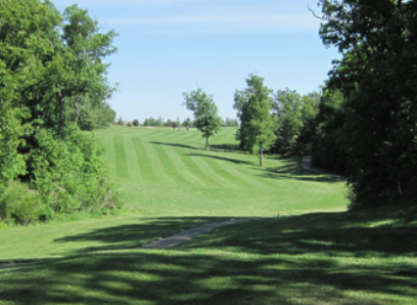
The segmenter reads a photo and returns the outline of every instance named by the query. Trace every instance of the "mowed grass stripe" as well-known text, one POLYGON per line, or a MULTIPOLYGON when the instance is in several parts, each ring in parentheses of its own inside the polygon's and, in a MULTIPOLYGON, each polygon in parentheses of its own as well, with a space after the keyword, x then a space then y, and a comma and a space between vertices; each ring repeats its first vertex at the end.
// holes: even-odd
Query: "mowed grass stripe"
POLYGON ((166 210, 163 206, 166 202, 178 213, 183 210, 185 215, 196 215, 195 207, 210 206, 210 212, 205 211, 200 215, 250 215, 269 216, 277 213, 288 214, 292 212, 318 210, 325 208, 339 207, 346 201, 341 193, 343 186, 319 179, 313 174, 297 170, 297 164, 292 160, 279 160, 265 157, 265 167, 258 167, 258 156, 251 155, 232 149, 238 144, 234 137, 235 130, 229 129, 220 132, 218 137, 209 140, 214 145, 219 145, 209 152, 204 150, 204 139, 199 131, 175 131, 169 128, 150 129, 138 128, 116 128, 98 132, 106 146, 110 144, 108 158, 111 154, 115 158, 109 162, 115 170, 111 176, 115 183, 123 185, 122 189, 134 206, 138 207, 143 215, 157 215, 160 209, 162 215, 166 215, 166 210), (118 146, 124 146, 125 156, 120 155, 116 150, 118 146), (123 164, 120 159, 126 159, 125 170, 126 174, 121 175, 123 164), (116 145, 113 143, 116 136, 125 139, 116 145), (135 175, 135 167, 139 169, 141 176, 135 175), (119 176, 134 177, 130 180, 119 178, 119 176))
MULTIPOLYGON (((206 159, 207 164, 215 171, 220 175, 232 183, 237 187, 242 188, 263 188, 264 186, 260 184, 256 183, 251 183, 246 179, 240 179, 235 175, 231 173, 231 169, 234 165, 230 164, 231 161, 226 160, 219 160, 214 157, 218 156, 207 155, 207 157, 199 156, 202 158, 206 159)), ((243 165, 238 165, 241 166, 243 165)), ((233 171, 236 172, 238 171, 233 171)))
POLYGON ((230 140, 231 138, 234 139, 237 131, 237 129, 228 128, 224 128, 212 138, 212 142, 214 145, 219 144, 223 144, 225 143, 230 144, 230 140))
POLYGON ((192 168, 185 163, 183 159, 189 159, 182 153, 185 149, 173 147, 169 147, 162 145, 161 146, 170 159, 172 164, 175 168, 177 172, 181 173, 189 182, 192 185, 208 186, 200 177, 201 173, 194 174, 195 164, 193 168, 192 168))
POLYGON ((157 138, 158 140, 162 137, 165 137, 167 133, 167 130, 162 128, 160 128, 150 129, 144 128, 139 130, 140 135, 143 140, 153 139, 157 138))
MULTIPOLYGON (((200 180, 203 180, 206 185, 214 186, 219 187, 222 185, 219 181, 214 179, 213 176, 209 175, 206 171, 202 170, 202 168, 197 165, 193 158, 186 154, 183 154, 182 159, 182 160, 187 167, 189 171, 193 173, 195 176, 200 178, 200 180)), ((184 152, 184 150, 181 151, 184 152)))
POLYGON ((172 149, 168 154, 165 150, 165 145, 158 144, 154 144, 153 146, 158 156, 166 174, 170 176, 172 180, 183 183, 191 185, 193 184, 192 179, 188 180, 183 173, 183 170, 178 169, 175 163, 172 159, 172 149))
POLYGON ((171 130, 167 129, 169 130, 161 130, 161 133, 157 133, 159 134, 155 135, 155 132, 152 136, 152 138, 158 138, 158 141, 165 142, 178 142, 177 138, 181 138, 179 137, 183 136, 183 132, 176 130, 171 130))
MULTIPOLYGON (((157 155, 154 149, 154 145, 148 142, 143 140, 141 137, 137 137, 138 144, 138 148, 143 150, 147 162, 142 162, 146 169, 144 170, 149 173, 151 177, 155 177, 155 181, 160 183, 167 180, 172 181, 164 172, 160 159, 157 155), (147 164, 147 166, 144 165, 147 164)), ((146 177, 146 175, 143 176, 146 177)))
POLYGON ((113 143, 116 157, 115 160, 116 173, 118 177, 123 178, 127 178, 129 177, 129 173, 127 163, 125 148, 124 142, 125 138, 124 136, 117 136, 117 135, 113 137, 113 143))
POLYGON ((221 160, 213 159, 213 163, 218 165, 216 166, 222 169, 221 170, 224 176, 233 181, 243 186, 243 187, 269 189, 270 187, 269 185, 262 183, 259 179, 255 179, 250 175, 242 173, 243 172, 237 169, 237 168, 241 169, 243 165, 244 166, 250 166, 245 164, 235 165, 229 161, 225 161, 221 160))
POLYGON ((140 171, 141 171, 142 175, 142 179, 147 180, 156 181, 157 177, 154 171, 154 169, 151 165, 147 152, 140 138, 138 137, 131 137, 131 141, 133 144, 136 155, 136 159, 138 163, 140 171))
POLYGON ((152 131, 145 130, 142 134, 142 138, 152 143, 170 144, 173 146, 175 146, 187 148, 187 146, 191 146, 194 148, 195 137, 192 132, 188 133, 184 131, 185 132, 178 132, 169 130, 165 130, 161 129, 162 130, 150 130, 152 131))
POLYGON ((142 175, 143 171, 140 168, 134 143, 131 141, 132 137, 125 137, 125 141, 124 142, 126 150, 126 155, 129 174, 129 178, 133 181, 137 181, 142 179, 142 175))
POLYGON ((160 145, 157 145, 147 142, 144 141, 143 144, 148 152, 149 159, 151 165, 154 169, 155 173, 157 176, 159 181, 163 180, 168 181, 173 183, 177 183, 177 180, 173 178, 169 172, 167 172, 167 167, 163 158, 162 158, 160 153, 158 153, 158 148, 156 148, 160 145))
POLYGON ((106 162, 106 166, 108 171, 111 176, 115 176, 116 174, 116 166, 114 160, 116 159, 115 152, 115 146, 113 142, 113 136, 111 135, 105 135, 107 136, 100 137, 100 141, 105 148, 105 152, 104 157, 106 162))
POLYGON ((238 187, 228 179, 219 174, 218 169, 219 168, 214 168, 213 164, 207 161, 205 157, 196 156, 190 155, 191 158, 200 169, 202 171, 206 173, 212 177, 215 181, 219 181, 217 183, 223 187, 236 188, 238 187))

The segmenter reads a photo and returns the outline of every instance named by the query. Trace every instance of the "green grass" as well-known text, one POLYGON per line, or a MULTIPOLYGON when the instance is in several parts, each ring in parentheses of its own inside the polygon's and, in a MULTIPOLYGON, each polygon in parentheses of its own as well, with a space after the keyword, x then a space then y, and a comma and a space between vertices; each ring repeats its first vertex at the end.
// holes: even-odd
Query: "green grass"
POLYGON ((319 175, 300 169, 297 160, 268 159, 264 168, 258 168, 256 157, 236 151, 235 129, 224 129, 212 142, 212 152, 204 151, 204 140, 197 131, 115 127, 98 133, 107 150, 106 156, 109 167, 109 178, 118 185, 125 197, 128 210, 125 214, 79 221, 0 230, 0 262, 31 260, 30 264, 0 270, 0 305, 35 304, 273 304, 293 305, 322 304, 350 305, 359 304, 369 305, 417 304, 417 212, 415 208, 397 207, 370 211, 346 212, 346 204, 344 182, 326 175, 319 175), (140 245, 192 226, 240 216, 261 217, 253 221, 217 229, 168 250, 139 250, 140 245))
POLYGON ((237 129, 225 128, 211 140, 211 152, 206 152, 204 148, 204 140, 196 129, 186 130, 131 128, 115 127, 99 133, 100 138, 107 149, 107 161, 109 165, 112 181, 120 186, 120 191, 125 195, 127 207, 139 214, 148 217, 173 216, 273 216, 279 214, 298 214, 311 211, 342 210, 346 209, 347 201, 344 195, 344 183, 339 180, 300 169, 299 164, 291 160, 267 160, 264 168, 258 168, 258 157, 236 151, 237 142, 234 138, 237 129))
POLYGON ((124 215, 120 216, 108 216, 97 219, 41 225, 29 227, 21 227, 5 230, 0 230, 0 264, 9 262, 60 257, 82 253, 93 253, 103 251, 136 248, 156 240, 185 229, 215 221, 222 221, 222 218, 214 219, 201 217, 183 218, 168 218, 150 219, 133 216, 124 215))
MULTIPOLYGON (((0 304, 159 304, 279 304, 288 305, 313 304, 362 305, 393 304, 417 304, 417 232, 416 209, 406 209, 404 215, 394 213, 390 211, 357 213, 317 213, 271 219, 264 219, 217 229, 169 250, 102 250, 88 254, 74 253, 61 258, 52 258, 23 266, 0 271, 0 304)), ((99 230, 73 237, 65 242, 79 240, 95 242, 97 238, 106 240, 110 244, 117 242, 112 238, 125 230, 123 225, 104 234, 99 230)), ((182 219, 171 218, 168 223, 182 219)))

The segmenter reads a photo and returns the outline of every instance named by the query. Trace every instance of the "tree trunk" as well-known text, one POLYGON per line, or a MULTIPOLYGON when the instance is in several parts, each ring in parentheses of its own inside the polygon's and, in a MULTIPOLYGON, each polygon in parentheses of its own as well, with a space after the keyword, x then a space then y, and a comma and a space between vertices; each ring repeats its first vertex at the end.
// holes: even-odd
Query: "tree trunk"
POLYGON ((263 166, 263 149, 262 142, 260 142, 259 145, 259 154, 260 166, 263 166))
POLYGON ((206 150, 209 151, 210 150, 209 147, 209 136, 206 136, 206 150))

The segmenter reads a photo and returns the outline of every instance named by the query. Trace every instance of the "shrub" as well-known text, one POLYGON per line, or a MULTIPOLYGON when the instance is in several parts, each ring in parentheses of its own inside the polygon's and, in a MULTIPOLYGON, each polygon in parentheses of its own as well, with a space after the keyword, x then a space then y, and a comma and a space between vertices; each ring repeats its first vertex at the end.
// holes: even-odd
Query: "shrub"
POLYGON ((128 122, 127 125, 127 127, 133 127, 133 124, 130 122, 128 122))
POLYGON ((74 132, 64 140, 54 139, 53 135, 42 130, 37 136, 39 144, 39 148, 34 155, 34 174, 35 178, 34 182, 39 192, 42 202, 42 216, 45 220, 53 217, 55 213, 75 213, 81 211, 98 211, 104 208, 111 209, 120 207, 120 203, 117 198, 117 194, 109 184, 102 178, 105 173, 105 168, 102 156, 103 152, 103 148, 96 139, 94 134, 90 133, 74 132))
POLYGON ((19 182, 13 181, 9 186, 0 196, 0 219, 4 222, 14 221, 20 224, 27 225, 33 221, 38 220, 39 216, 40 208, 42 204, 39 196, 36 191, 31 190, 25 185, 19 182))

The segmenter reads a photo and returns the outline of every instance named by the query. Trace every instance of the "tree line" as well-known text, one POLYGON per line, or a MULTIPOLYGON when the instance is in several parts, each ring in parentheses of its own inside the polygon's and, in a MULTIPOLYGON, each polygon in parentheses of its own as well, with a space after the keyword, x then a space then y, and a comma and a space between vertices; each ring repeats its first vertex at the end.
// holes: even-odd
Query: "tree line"
POLYGON ((115 113, 106 102, 115 89, 106 79, 108 64, 103 61, 117 50, 112 41, 116 35, 115 31, 100 32, 98 22, 91 18, 86 11, 75 5, 68 7, 61 15, 51 1, 29 0, 2 0, 0 8, 0 223, 28 223, 35 220, 48 220, 60 214, 81 212, 104 213, 120 206, 116 193, 104 179, 105 169, 102 157, 103 151, 91 130, 107 126, 115 120, 115 113))
POLYGON ((320 35, 325 45, 337 47, 342 56, 341 60, 334 60, 332 69, 321 94, 315 92, 302 96, 288 89, 273 94, 272 90, 264 86, 262 77, 249 75, 246 89, 236 91, 234 107, 240 121, 237 136, 241 149, 258 153, 262 164, 262 154, 265 150, 291 155, 312 154, 313 165, 347 175, 350 191, 351 208, 371 207, 402 202, 416 202, 417 194, 417 27, 417 0, 384 0, 376 1, 354 0, 320 0, 321 16, 314 13, 321 21, 320 35))
MULTIPOLYGON (((321 97, 319 93, 313 92, 306 95, 302 95, 291 89, 279 90, 274 94, 273 90, 264 85, 264 78, 252 74, 246 79, 247 88, 243 90, 236 90, 234 98, 234 108, 237 112, 238 121, 229 119, 227 124, 238 127, 236 137, 239 142, 240 149, 259 154, 260 165, 263 166, 263 152, 278 153, 288 156, 311 153, 314 124, 319 108, 321 97)), ((203 133, 208 149, 208 138, 216 133, 221 125, 220 119, 217 115, 217 108, 214 103, 213 97, 204 93, 201 88, 184 94, 187 109, 194 111, 195 119, 202 121, 199 128, 203 133), (211 132, 203 131, 203 127, 211 132)))
POLYGON ((343 58, 333 61, 334 66, 329 75, 317 120, 316 137, 313 150, 313 161, 316 165, 343 173, 348 176, 352 192, 352 207, 372 207, 384 204, 394 204, 400 201, 416 202, 417 194, 417 68, 417 1, 388 0, 370 1, 358 0, 354 1, 342 0, 337 1, 321 0, 320 4, 322 9, 320 35, 325 45, 337 47, 343 58))
MULTIPOLYGON (((129 126, 129 122, 133 126, 157 127, 172 127, 176 128, 187 127, 196 127, 196 121, 188 117, 182 121, 178 118, 174 120, 169 119, 165 120, 161 117, 155 118, 151 116, 144 119, 141 124, 138 119, 134 119, 133 121, 129 121, 125 122, 120 116, 116 122, 117 125, 125 125, 129 126)), ((221 119, 221 127, 238 127, 238 120, 226 117, 225 119, 221 119)))

